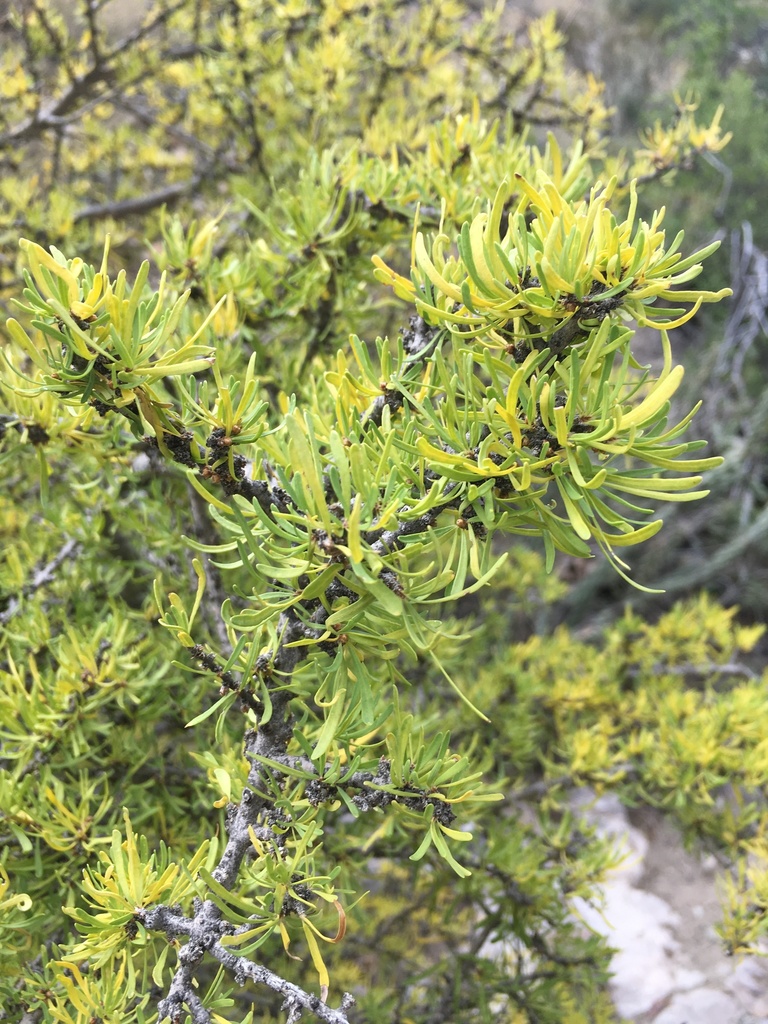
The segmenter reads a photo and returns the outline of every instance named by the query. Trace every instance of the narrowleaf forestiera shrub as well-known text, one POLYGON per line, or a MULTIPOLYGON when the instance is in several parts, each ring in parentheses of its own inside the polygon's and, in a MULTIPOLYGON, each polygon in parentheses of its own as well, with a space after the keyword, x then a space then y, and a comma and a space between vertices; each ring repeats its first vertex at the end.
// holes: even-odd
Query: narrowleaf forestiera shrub
POLYGON ((709 837, 736 864, 724 937, 733 950, 752 944, 765 926, 765 811, 748 797, 768 775, 759 685, 734 658, 759 636, 704 600, 649 627, 629 613, 599 642, 529 635, 536 607, 556 595, 555 553, 588 558, 596 547, 626 576, 626 550, 659 531, 658 502, 703 498, 700 474, 718 462, 686 435, 694 412, 669 414, 683 369, 674 365, 669 332, 722 296, 691 285, 714 246, 689 255, 663 232, 663 211, 644 217, 634 181, 725 143, 717 124, 701 127, 686 107, 655 152, 630 161, 605 155, 599 85, 568 80, 553 19, 532 23, 526 46, 505 32, 502 7, 475 12, 462 4, 162 3, 149 8, 141 27, 115 39, 99 5, 86 1, 73 28, 40 0, 14 6, 3 29, 27 57, 4 51, 7 96, 0 150, 10 211, 2 233, 25 231, 19 254, 5 253, 10 311, 2 348, 2 574, 0 836, 0 992, 6 1017, 69 1024, 105 1021, 608 1021, 607 950, 570 913, 574 897, 588 898, 615 857, 567 807, 567 791, 583 784, 671 808, 692 835, 709 837), (659 363, 642 367, 632 353, 637 326, 657 330, 659 363), (181 217, 158 206, 199 191, 181 217), (536 138, 540 120, 563 133, 536 138))

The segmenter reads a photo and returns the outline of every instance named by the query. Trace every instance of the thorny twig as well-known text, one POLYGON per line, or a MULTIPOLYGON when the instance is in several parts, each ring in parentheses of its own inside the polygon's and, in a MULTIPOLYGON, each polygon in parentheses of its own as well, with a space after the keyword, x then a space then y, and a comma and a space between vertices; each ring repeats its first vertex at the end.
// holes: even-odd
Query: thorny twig
MULTIPOLYGON (((288 1007, 298 1005, 328 1024, 348 1024, 347 1011, 355 1002, 350 995, 345 995, 341 1009, 333 1010, 319 998, 286 981, 262 966, 231 953, 218 943, 221 936, 233 932, 233 926, 223 919, 222 911, 212 901, 204 901, 197 905, 193 917, 188 919, 166 907, 141 912, 141 919, 147 928, 164 932, 170 937, 187 936, 188 940, 178 952, 178 965, 167 996, 157 1005, 160 1018, 167 1016, 173 1021, 182 1020, 185 1006, 196 1024, 210 1024, 211 1018, 194 990, 194 971, 207 952, 223 964, 241 985, 248 979, 269 987, 285 996, 288 1007)), ((307 635, 307 628, 291 609, 281 615, 277 629, 282 641, 269 662, 270 671, 280 678, 280 688, 272 693, 272 716, 269 722, 261 723, 258 731, 246 734, 246 755, 252 755, 247 787, 227 824, 227 843, 212 876, 228 890, 235 885, 243 859, 252 845, 249 829, 257 827, 260 815, 269 808, 267 771, 259 758, 265 757, 273 760, 284 756, 292 734, 290 703, 291 693, 284 688, 300 662, 307 656, 308 648, 289 646, 307 635)))
MULTIPOLYGON (((386 791, 392 782, 388 761, 380 761, 377 772, 355 772, 331 785, 324 782, 310 762, 287 755, 293 732, 290 680, 301 662, 308 656, 309 646, 296 646, 297 641, 323 636, 325 608, 315 609, 306 623, 294 607, 282 612, 276 628, 280 641, 275 650, 260 659, 256 669, 271 692, 272 716, 245 735, 244 753, 251 765, 240 803, 233 808, 227 822, 227 842, 212 877, 230 891, 236 883, 243 860, 252 848, 252 832, 263 832, 263 815, 272 808, 269 780, 274 773, 263 761, 308 767, 318 780, 309 784, 308 797, 320 804, 340 787, 359 790, 352 799, 362 811, 384 806, 396 800, 420 810, 432 802, 437 819, 449 824, 455 819, 449 804, 415 788, 407 797, 386 791)), ((355 1000, 346 993, 338 1010, 250 960, 230 953, 218 942, 223 935, 232 933, 233 928, 217 905, 208 899, 197 904, 192 918, 185 918, 172 908, 159 906, 141 913, 140 919, 146 928, 165 932, 169 938, 187 937, 178 955, 178 966, 167 995, 158 1005, 159 1014, 177 1021, 188 1011, 195 1024, 209 1024, 211 1017, 194 990, 195 969, 206 954, 221 962, 240 984, 249 979, 283 994, 288 1020, 297 1021, 304 1010, 328 1024, 348 1024, 347 1013, 355 1000)), ((164 447, 175 461, 197 470, 230 494, 239 493, 259 502, 269 515, 288 508, 289 499, 276 482, 246 480, 244 459, 235 463, 235 477, 220 463, 226 448, 222 430, 213 430, 203 450, 189 433, 164 436, 164 447)), ((392 530, 376 532, 367 539, 381 554, 398 548, 406 536, 430 528, 444 506, 416 520, 402 522, 392 530)), ((435 342, 434 332, 418 319, 411 321, 404 342, 413 361, 428 356, 435 342)), ((194 656, 214 669, 217 662, 196 647, 194 656)), ((239 687, 233 677, 222 682, 245 694, 245 679, 239 687)), ((398 585, 396 578, 387 582, 394 590, 398 585)))
MULTIPOLYGON (((63 562, 80 547, 78 542, 70 537, 51 561, 40 567, 22 589, 22 596, 28 597, 54 578, 56 572, 63 562)), ((0 615, 0 624, 6 624, 18 612, 21 605, 21 598, 15 596, 10 599, 7 607, 0 615)))

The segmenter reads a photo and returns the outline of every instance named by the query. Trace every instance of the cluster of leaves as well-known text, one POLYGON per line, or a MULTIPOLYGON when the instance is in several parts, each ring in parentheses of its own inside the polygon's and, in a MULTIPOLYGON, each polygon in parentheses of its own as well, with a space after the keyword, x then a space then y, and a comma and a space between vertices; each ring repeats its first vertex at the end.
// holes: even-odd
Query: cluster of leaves
MULTIPOLYGON (((502 578, 510 551, 492 549, 492 538, 523 535, 543 546, 550 571, 557 550, 588 557, 593 541, 624 571, 616 552, 656 532, 655 502, 701 497, 699 442, 681 439, 693 413, 667 424, 681 369, 673 366, 668 332, 717 294, 688 288, 709 249, 687 257, 665 239, 659 213, 643 221, 631 177, 649 173, 647 153, 629 162, 601 156, 602 108, 596 83, 568 81, 553 19, 533 24, 523 47, 503 29, 503 7, 472 13, 463 4, 164 3, 150 8, 143 28, 113 40, 97 3, 83 3, 84 32, 71 31, 41 0, 29 0, 4 22, 28 57, 9 103, 0 149, 16 204, 1 231, 31 235, 3 264, 20 277, 2 346, 0 464, 9 497, 2 497, 0 773, 4 1005, 47 1022, 250 1021, 277 1012, 347 1024, 352 996, 329 1001, 330 976, 355 992, 363 1019, 564 1021, 588 1004, 595 1020, 610 1017, 604 990, 607 953, 568 916, 572 896, 589 898, 612 856, 553 802, 537 825, 522 825, 512 790, 540 772, 532 757, 512 772, 506 753, 538 732, 525 699, 512 749, 491 711, 505 695, 477 671, 501 640, 489 607, 474 664, 459 652, 467 623, 447 620, 449 608, 502 578), (205 177, 233 201, 223 214, 202 196, 196 223, 161 215, 154 263, 110 271, 137 251, 146 210, 197 189, 205 177), (427 925, 442 952, 405 968, 393 964, 392 928, 404 921, 420 950, 427 925), (662 368, 641 368, 631 352, 635 326, 651 324, 661 332, 662 368), (115 236, 94 267, 81 224, 107 218, 115 236), (543 119, 575 135, 565 158, 553 136, 539 146, 525 130, 543 119), (459 986, 446 986, 445 948, 464 964, 459 986), (43 176, 14 191, 34 152, 43 176), (75 126, 88 141, 85 158, 69 146, 75 126), (387 950, 379 971, 364 966, 378 948, 387 950), (515 117, 485 121, 501 106, 515 117)), ((699 129, 692 117, 678 146, 721 146, 718 122, 699 129)), ((602 764, 564 759, 571 782, 594 781, 615 763, 602 764)), ((517 591, 542 573, 515 554, 517 591)))
MULTIPOLYGON (((124 262, 139 262, 145 237, 158 240, 158 209, 191 196, 200 210, 234 200, 217 233, 168 222, 156 249, 157 262, 205 313, 226 294, 215 328, 245 342, 259 354, 258 373, 290 393, 314 355, 354 333, 385 333, 381 311, 369 285, 369 254, 408 240, 416 202, 422 204, 422 220, 445 200, 448 231, 461 227, 478 196, 491 200, 509 168, 538 159, 526 146, 542 124, 562 129, 626 188, 630 180, 661 174, 665 166, 641 151, 624 157, 603 154, 609 115, 600 83, 565 67, 562 36, 551 15, 518 32, 504 4, 469 7, 463 3, 402 4, 402 0, 337 5, 186 0, 152 6, 137 27, 116 25, 102 6, 81 0, 66 21, 47 0, 19 0, 0 27, 0 44, 9 94, 0 111, 0 183, 5 201, 0 217, 0 295, 16 294, 19 280, 16 241, 21 234, 45 246, 66 244, 96 263, 103 233, 112 232, 114 249, 124 262)), ((703 142, 703 126, 691 118, 668 126, 670 162, 722 142, 717 132, 703 142)), ((596 174, 584 161, 570 194, 590 188, 596 174)))

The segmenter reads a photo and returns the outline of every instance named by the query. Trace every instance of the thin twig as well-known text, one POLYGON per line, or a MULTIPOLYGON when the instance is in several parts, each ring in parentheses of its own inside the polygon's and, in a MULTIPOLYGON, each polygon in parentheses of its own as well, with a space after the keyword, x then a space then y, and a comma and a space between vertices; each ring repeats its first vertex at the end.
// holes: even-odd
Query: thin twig
MULTIPOLYGON (((22 597, 28 597, 54 578, 56 572, 63 562, 75 551, 81 546, 75 539, 68 539, 51 561, 37 570, 30 581, 22 589, 22 597)), ((8 606, 0 615, 0 624, 6 624, 19 610, 21 606, 21 597, 13 596, 10 600, 8 606)))

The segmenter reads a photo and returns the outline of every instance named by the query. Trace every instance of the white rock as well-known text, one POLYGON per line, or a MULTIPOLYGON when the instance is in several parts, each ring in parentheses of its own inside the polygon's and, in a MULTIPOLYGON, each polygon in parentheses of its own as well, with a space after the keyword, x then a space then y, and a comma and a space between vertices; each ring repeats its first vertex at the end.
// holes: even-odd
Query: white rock
POLYGON ((654 1018, 654 1024, 738 1024, 741 1016, 741 1011, 737 1004, 731 997, 720 991, 708 988, 698 988, 691 991, 677 994, 665 1009, 654 1018))
POLYGON ((736 964, 725 981, 724 986, 738 1001, 742 1008, 754 1014, 765 1015, 768 1011, 768 965, 761 957, 747 957, 736 964))
POLYGON ((612 839, 617 850, 624 859, 609 875, 609 879, 620 874, 622 879, 634 884, 638 883, 644 871, 643 862, 649 846, 648 840, 642 832, 630 824, 626 808, 614 794, 607 794, 597 799, 591 790, 586 789, 581 791, 572 798, 572 802, 589 822, 594 826, 602 837, 612 839))
POLYGON ((671 931, 679 923, 679 917, 667 903, 656 895, 632 887, 616 877, 604 887, 604 906, 602 914, 595 908, 579 904, 577 911, 588 926, 605 937, 617 951, 611 963, 612 972, 611 993, 619 1014, 630 1017, 644 1013, 676 991, 688 989, 704 983, 707 979, 702 973, 683 967, 678 958, 679 945, 671 931))
POLYGON ((626 810, 612 794, 598 799, 587 789, 575 796, 573 805, 626 859, 608 875, 602 889, 603 902, 600 908, 575 901, 575 914, 592 930, 602 935, 616 951, 611 963, 611 993, 617 1012, 624 1019, 647 1022, 652 1015, 653 1024, 768 1024, 768 966, 759 956, 738 962, 718 954, 720 947, 712 926, 715 858, 695 859, 684 853, 680 840, 667 829, 650 829, 653 845, 649 856, 649 837, 631 825, 626 810), (665 898, 635 886, 644 884, 658 889, 665 898))
POLYGON ((702 871, 713 876, 719 869, 719 865, 716 857, 712 854, 707 854, 702 857, 700 862, 702 871))
POLYGON ((646 947, 651 945, 671 951, 678 947, 669 929, 678 924, 679 918, 669 904, 654 894, 637 889, 616 877, 604 886, 604 905, 601 911, 580 901, 574 901, 576 911, 589 927, 610 938, 612 944, 623 946, 629 939, 642 938, 646 947))
POLYGON ((611 876, 618 876, 629 884, 637 885, 640 881, 644 872, 644 861, 648 848, 648 840, 642 832, 631 825, 627 825, 621 839, 617 843, 617 848, 625 854, 625 858, 611 874, 611 876))

